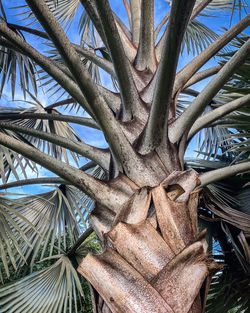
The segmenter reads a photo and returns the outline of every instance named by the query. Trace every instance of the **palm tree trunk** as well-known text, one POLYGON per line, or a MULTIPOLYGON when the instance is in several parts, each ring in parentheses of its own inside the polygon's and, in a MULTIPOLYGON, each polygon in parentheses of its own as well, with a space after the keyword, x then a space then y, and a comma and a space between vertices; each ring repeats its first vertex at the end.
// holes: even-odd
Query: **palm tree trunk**
POLYGON ((103 236, 104 249, 102 254, 97 255, 89 254, 81 263, 78 270, 91 284, 101 297, 98 301, 95 296, 96 312, 129 313, 136 313, 140 312, 147 313, 161 312, 170 313, 199 313, 203 312, 204 295, 201 291, 203 284, 215 264, 209 260, 206 253, 207 245, 204 231, 199 234, 197 226, 197 209, 199 197, 199 190, 192 191, 198 183, 196 175, 192 170, 183 172, 175 172, 157 187, 137 189, 116 217, 112 219, 113 214, 104 208, 96 207, 91 218, 92 224, 99 236, 103 236))

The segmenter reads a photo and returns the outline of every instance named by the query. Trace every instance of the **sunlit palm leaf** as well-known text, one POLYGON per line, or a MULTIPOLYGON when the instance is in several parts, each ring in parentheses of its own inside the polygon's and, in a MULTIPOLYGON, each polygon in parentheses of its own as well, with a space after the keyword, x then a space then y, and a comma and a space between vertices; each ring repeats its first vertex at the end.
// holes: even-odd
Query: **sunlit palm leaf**
MULTIPOLYGON (((248 102, 247 104, 230 114, 224 117, 222 120, 228 120, 230 121, 220 125, 220 129, 225 129, 230 127, 232 130, 231 135, 227 135, 225 136, 224 140, 228 140, 228 136, 232 137, 229 139, 234 141, 233 144, 228 144, 224 142, 223 143, 225 147, 229 152, 233 151, 237 151, 242 158, 243 154, 246 160, 250 154, 250 125, 249 121, 250 115, 250 105, 248 102)), ((222 105, 225 103, 243 96, 250 93, 250 58, 248 58, 242 66, 238 68, 236 72, 230 81, 223 87, 223 91, 219 94, 217 98, 219 101, 217 105, 222 105)), ((233 42, 233 46, 238 49, 248 40, 249 36, 242 36, 236 38, 233 42)), ((221 55, 226 61, 233 56, 236 51, 235 50, 221 55)), ((222 64, 225 62, 224 60, 222 64)))
POLYGON ((20 53, 5 47, 0 46, 0 75, 1 73, 0 80, 1 80, 0 85, 0 91, 1 95, 5 86, 10 81, 11 90, 12 94, 12 99, 16 98, 15 97, 16 83, 20 84, 20 86, 23 92, 24 97, 26 97, 26 90, 30 90, 30 84, 31 84, 35 93, 37 93, 36 76, 37 73, 34 62, 24 55, 20 53))
MULTIPOLYGON (((209 16, 213 15, 213 12, 219 11, 223 11, 223 12, 227 11, 231 13, 231 15, 236 11, 240 12, 239 13, 240 18, 241 16, 241 12, 246 9, 249 5, 248 5, 247 1, 243 0, 214 0, 210 2, 202 12, 203 16, 205 14, 209 16)), ((197 3, 202 2, 202 0, 197 0, 197 3)))
POLYGON ((73 187, 63 185, 59 187, 55 187, 49 192, 34 196, 24 197, 20 199, 21 205, 15 206, 15 210, 20 214, 30 220, 40 235, 30 228, 27 231, 27 236, 31 239, 34 249, 30 249, 23 240, 22 244, 22 248, 27 258, 31 258, 30 264, 33 266, 36 259, 42 259, 45 257, 52 256, 55 252, 64 251, 76 241, 81 233, 85 229, 86 223, 86 217, 87 217, 92 205, 88 200, 82 199, 80 190, 77 198, 72 195, 77 193, 73 187), (45 254, 49 252, 49 256, 45 254))
MULTIPOLYGON (((0 239, 0 280, 9 276, 9 266, 11 266, 16 270, 20 268, 26 261, 32 269, 35 264, 35 262, 62 252, 68 251, 86 229, 88 221, 88 217, 94 206, 94 202, 85 194, 74 187, 69 185, 62 185, 58 186, 53 186, 51 191, 33 196, 27 196, 16 199, 12 199, 0 198, 1 215, 0 218, 0 234, 2 239, 0 239), (11 249, 8 245, 7 238, 11 243, 11 249), (9 218, 7 214, 11 214, 9 218), (1 267, 4 272, 1 272, 1 267)), ((105 179, 105 173, 100 166, 95 166, 86 171, 91 175, 99 179, 105 179)))
POLYGON ((218 38, 218 35, 202 23, 197 20, 193 20, 189 24, 187 28, 183 39, 181 52, 183 53, 185 50, 188 54, 190 53, 194 54, 198 54, 205 48, 209 46, 212 42, 218 38))
MULTIPOLYGON (((229 156, 234 156, 236 161, 240 160, 245 152, 244 160, 249 155, 250 145, 247 134, 250 133, 250 122, 249 124, 250 109, 249 102, 242 107, 220 119, 217 126, 206 128, 199 132, 199 150, 205 152, 208 156, 215 155, 219 153, 225 153, 229 156)), ((231 101, 239 98, 249 93, 250 89, 250 59, 246 59, 245 63, 239 67, 233 77, 224 85, 222 89, 214 98, 211 104, 206 109, 204 113, 206 113, 231 101)), ((249 37, 247 36, 242 36, 235 39, 231 46, 239 49, 249 37)), ((233 50, 219 55, 224 59, 220 62, 223 64, 232 57, 237 50, 233 50)))
MULTIPOLYGON (((24 243, 28 249, 33 249, 32 244, 27 232, 28 227, 36 236, 40 236, 39 232, 36 229, 30 220, 15 209, 14 207, 22 204, 17 200, 9 199, 3 196, 7 193, 5 193, 0 196, 0 261, 0 265, 2 264, 4 270, 3 274, 0 267, 0 280, 3 282, 5 279, 10 277, 10 266, 17 270, 19 260, 22 260, 22 262, 26 262, 25 252, 22 248, 22 243, 24 243)), ((12 195, 11 193, 6 195, 12 195)))
POLYGON ((79 304, 77 304, 79 297, 82 298, 83 294, 81 284, 76 271, 69 260, 66 256, 61 256, 58 261, 46 269, 39 272, 33 273, 18 281, 0 289, 0 311, 3 312, 13 312, 12 311, 25 313, 26 312, 41 313, 54 312, 52 313, 69 312, 78 312, 79 304))
MULTIPOLYGON (((198 148, 199 152, 205 152, 208 159, 212 157, 212 155, 215 156, 219 153, 224 152, 228 149, 225 148, 226 145, 230 147, 234 144, 234 141, 232 137, 231 139, 231 134, 229 130, 225 128, 220 128, 216 126, 212 127, 206 128, 199 132, 198 139, 198 148), (222 143, 223 141, 224 145, 222 143)), ((228 151, 227 154, 230 154, 231 151, 228 151)))
MULTIPOLYGON (((249 87, 250 81, 250 71, 249 73, 250 66, 250 57, 248 57, 247 59, 246 57, 244 64, 237 69, 232 78, 225 86, 223 89, 228 92, 232 92, 233 91, 229 88, 234 88, 239 91, 241 91, 238 89, 241 89, 245 87, 249 87)), ((236 52, 249 38, 249 36, 242 34, 244 35, 236 37, 232 42, 231 45, 233 47, 232 51, 228 51, 227 53, 221 53, 218 55, 222 58, 221 63, 223 64, 231 58, 236 52)), ((234 92, 236 92, 235 89, 234 92)))
MULTIPOLYGON (((16 120, 10 120, 9 122, 22 126, 33 129, 45 132, 46 133, 55 134, 73 141, 81 141, 80 137, 79 137, 74 130, 68 123, 59 121, 54 121, 35 119, 18 119, 16 120)), ((20 140, 26 141, 42 151, 49 154, 54 157, 58 159, 63 160, 68 163, 69 159, 67 150, 64 148, 32 136, 31 135, 19 134, 13 131, 11 133, 9 130, 8 134, 12 136, 16 136, 20 140)), ((30 95, 34 101, 29 101, 28 103, 33 106, 29 108, 8 108, 4 107, 0 108, 1 115, 7 114, 24 113, 32 113, 61 114, 56 110, 46 110, 42 105, 35 97, 30 94, 30 95)), ((69 154, 76 164, 78 164, 78 155, 70 151, 69 154)))
POLYGON ((78 23, 79 30, 81 37, 81 44, 84 45, 86 41, 87 42, 90 41, 90 33, 89 35, 91 25, 92 23, 86 11, 84 11, 81 15, 79 21, 79 25, 78 23))
MULTIPOLYGON (((48 93, 52 96, 57 95, 58 98, 61 98, 63 96, 67 95, 67 94, 63 88, 56 82, 51 77, 51 76, 46 73, 41 69, 38 71, 39 75, 39 79, 42 87, 46 88, 47 93, 48 93)), ((82 62, 87 69, 94 82, 98 83, 96 84, 101 84, 101 77, 99 69, 99 67, 91 61, 90 62, 87 58, 81 57, 82 62)), ((53 59, 62 64, 64 64, 64 62, 57 50, 56 50, 52 44, 48 43, 47 44, 51 49, 47 51, 47 54, 53 59)), ((95 45, 88 49, 91 49, 94 53, 96 46, 97 45, 95 45)), ((72 109, 74 105, 72 106, 71 104, 71 109, 72 109)), ((78 110, 79 109, 79 105, 77 105, 78 110)))
MULTIPOLYGON (((81 36, 81 40, 82 44, 86 40, 91 40, 90 24, 92 24, 87 14, 81 5, 79 0, 46 0, 46 2, 57 19, 64 28, 69 28, 73 21, 80 6, 82 12, 79 19, 79 29, 81 36)), ((38 22, 35 16, 28 6, 26 5, 22 6, 14 7, 20 10, 20 14, 18 14, 22 19, 29 23, 29 25, 38 24, 38 22)))
MULTIPOLYGON (((80 3, 80 1, 78 0, 46 0, 46 2, 49 7, 54 14, 56 16, 60 23, 64 24, 66 28, 69 24, 70 24, 74 18, 80 3)), ((38 23, 38 22, 34 14, 29 8, 26 4, 21 6, 17 6, 13 7, 16 9, 20 9, 20 13, 18 14, 22 19, 23 20, 28 21, 30 25, 38 23)))
MULTIPOLYGON (((18 52, 6 47, 0 45, 0 96, 2 95, 5 85, 10 81, 11 90, 12 94, 12 100, 15 96, 16 85, 19 84, 23 93, 25 99, 26 96, 26 90, 30 89, 31 84, 36 95, 37 91, 36 76, 37 72, 36 69, 35 64, 32 60, 18 52)), ((7 19, 2 1, 0 1, 0 18, 1 22, 6 23, 8 22, 7 19)), ((18 31, 15 33, 23 38, 22 34, 18 31)))
MULTIPOLYGON (((38 171, 35 163, 22 156, 15 152, 3 146, 0 146, 0 172, 3 183, 7 182, 11 174, 13 174, 16 179, 18 180, 20 176, 25 176, 23 177, 27 178, 27 171, 30 170, 35 173, 38 173, 38 171)), ((2 132, 6 134, 24 142, 30 145, 32 145, 31 143, 27 141, 24 137, 11 131, 0 128, 0 132, 2 132)))

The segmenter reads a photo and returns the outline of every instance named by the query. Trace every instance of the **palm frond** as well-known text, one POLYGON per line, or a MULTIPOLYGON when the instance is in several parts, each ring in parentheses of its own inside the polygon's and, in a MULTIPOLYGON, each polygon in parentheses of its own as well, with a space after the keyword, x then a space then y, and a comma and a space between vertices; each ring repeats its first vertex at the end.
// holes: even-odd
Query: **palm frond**
MULTIPOLYGON (((214 0, 210 2, 202 12, 202 15, 211 16, 213 16, 213 13, 217 11, 218 12, 223 11, 223 12, 227 11, 228 12, 232 15, 236 12, 234 11, 238 11, 240 19, 241 17, 241 13, 249 6, 245 0, 214 0)), ((197 3, 202 2, 202 0, 198 0, 197 3)))
POLYGON ((90 211, 92 210, 93 203, 87 196, 78 191, 76 191, 74 187, 61 185, 60 187, 55 186, 51 191, 34 196, 24 197, 20 199, 21 205, 15 206, 15 210, 20 214, 30 220, 35 227, 37 232, 31 229, 32 228, 27 229, 27 235, 31 240, 34 249, 29 249, 24 241, 22 241, 22 248, 25 253, 26 258, 31 258, 30 265, 33 266, 36 259, 42 260, 45 257, 51 257, 55 252, 66 251, 78 238, 81 233, 86 227, 86 220, 90 211), (41 252, 41 247, 43 247, 41 252))
POLYGON ((209 159, 213 156, 214 159, 217 154, 225 152, 229 155, 233 155, 235 151, 230 151, 226 148, 224 147, 231 147, 235 142, 233 138, 231 136, 231 131, 226 128, 221 128, 217 126, 213 127, 206 128, 200 131, 198 135, 198 156, 203 151, 205 155, 206 153, 206 158, 209 159))
MULTIPOLYGON (((59 22, 65 29, 69 29, 80 7, 81 11, 78 25, 81 41, 81 45, 87 42, 92 44, 94 40, 93 40, 96 35, 92 32, 93 25, 88 15, 84 9, 80 5, 80 0, 45 0, 50 9, 53 13, 59 22)), ((26 21, 30 25, 36 24, 39 29, 41 27, 38 22, 34 14, 27 5, 22 6, 13 7, 21 12, 16 15, 20 16, 22 21, 26 21)))
POLYGON ((219 313, 223 312, 234 313, 245 313, 249 312, 250 303, 249 302, 249 279, 246 277, 244 272, 239 268, 232 271, 226 267, 221 272, 214 276, 210 288, 207 301, 206 309, 205 313, 219 313))
POLYGON ((13 208, 21 204, 18 200, 10 199, 6 198, 5 195, 11 195, 13 194, 2 193, 0 197, 0 253, 1 257, 0 259, 4 272, 3 274, 0 267, 0 281, 3 283, 5 279, 10 277, 10 267, 13 267, 16 271, 18 267, 18 259, 26 263, 27 260, 25 254, 21 246, 21 241, 29 249, 33 248, 31 241, 27 233, 27 227, 39 237, 40 235, 30 220, 19 212, 13 208))
MULTIPOLYGON (((48 192, 31 196, 26 196, 16 199, 9 199, 1 198, 0 206, 3 202, 3 211, 5 206, 11 214, 11 221, 19 231, 14 233, 19 237, 15 240, 9 235, 4 235, 5 231, 13 228, 10 224, 9 219, 6 219, 7 213, 1 212, 2 217, 0 220, 1 228, 0 233, 3 231, 2 239, 13 239, 15 251, 15 263, 12 262, 13 257, 9 255, 9 248, 7 249, 0 240, 0 261, 4 266, 4 272, 9 276, 8 267, 11 263, 15 270, 23 266, 27 259, 32 269, 37 260, 41 260, 48 257, 52 257, 54 254, 63 253, 68 250, 77 241, 79 237, 88 226, 88 217, 94 206, 94 201, 85 194, 74 187, 69 185, 61 185, 59 186, 49 186, 53 189, 48 192)), ((86 171, 91 175, 99 179, 104 179, 106 174, 99 166, 95 166, 86 171)))
MULTIPOLYGON (((249 72, 250 64, 250 57, 247 57, 243 65, 239 67, 230 81, 226 85, 223 89, 225 88, 225 92, 226 90, 227 92, 229 87, 235 87, 239 92, 245 85, 249 86, 250 82, 250 76, 249 72)), ((231 51, 223 52, 218 55, 222 58, 221 61, 222 66, 227 61, 236 53, 238 49, 242 47, 245 42, 249 39, 249 36, 245 34, 240 35, 242 36, 238 36, 232 40, 231 45, 232 49, 231 51)), ((229 92, 231 92, 230 89, 229 92)))
POLYGON ((41 271, 33 273, 20 280, 0 289, 0 312, 10 312, 12 311, 25 313, 26 312, 40 313, 41 312, 53 312, 57 313, 64 312, 78 312, 79 302, 84 297, 80 280, 76 271, 69 260, 66 256, 61 256, 56 263, 41 271))
MULTIPOLYGON (((206 153, 208 158, 212 155, 216 156, 217 154, 222 153, 226 154, 228 157, 235 158, 235 162, 245 158, 249 156, 250 147, 249 149, 249 138, 248 133, 250 133, 249 122, 250 107, 249 103, 222 118, 210 127, 205 128, 200 131, 198 137, 198 150, 206 153)), ((250 89, 250 59, 248 58, 243 65, 239 67, 231 79, 225 84, 220 92, 215 96, 213 100, 204 112, 204 114, 229 102, 239 98, 249 93, 250 89)), ((238 49, 244 44, 249 37, 244 35, 239 37, 238 37, 233 41, 232 46, 238 49)), ((227 51, 219 55, 224 59, 219 63, 223 64, 233 56, 237 50, 227 51)))
MULTIPOLYGON (((74 19, 75 15, 80 4, 80 1, 76 0, 62 0, 58 1, 52 0, 46 0, 46 3, 57 18, 60 23, 67 27, 71 24, 73 19, 74 19)), ((21 12, 16 15, 22 18, 20 19, 29 23, 29 25, 37 24, 38 22, 34 14, 29 8, 27 5, 23 5, 19 6, 16 6, 12 8, 20 11, 21 12)))
MULTIPOLYGON (((0 146, 0 170, 1 178, 4 184, 7 182, 11 174, 13 174, 17 181, 18 180, 19 180, 20 175, 22 175, 26 178, 27 178, 27 174, 26 173, 28 169, 37 174, 38 174, 38 171, 35 163, 22 156, 15 152, 3 146, 0 146)), ((0 132, 3 132, 9 135, 30 145, 32 145, 24 138, 20 135, 15 133, 14 132, 3 129, 0 128, 0 132)))
MULTIPOLYGON (((207 238, 210 245, 210 252, 218 263, 223 265, 219 272, 213 277, 211 286, 209 291, 206 310, 207 313, 214 312, 249 312, 249 273, 250 269, 249 254, 250 248, 249 244, 250 218, 248 207, 249 186, 243 187, 249 180, 249 175, 237 176, 209 185, 204 190, 201 199, 200 207, 198 211, 199 215, 199 223, 201 227, 207 229, 207 238)), ((191 166, 199 172, 201 172, 226 166, 231 163, 231 159, 226 157, 226 155, 219 155, 213 160, 195 159, 187 161, 188 166, 191 166)))
POLYGON ((249 206, 250 200, 250 188, 249 186, 245 186, 237 193, 236 198, 238 202, 239 200, 241 211, 243 212, 250 215, 250 204, 249 206))
POLYGON ((86 257, 88 253, 101 253, 102 249, 100 242, 95 233, 93 232, 81 245, 75 252, 74 255, 76 259, 78 264, 80 264, 80 263, 84 257, 86 257))
POLYGON ((15 97, 16 85, 19 84, 25 99, 26 97, 26 91, 31 89, 31 85, 35 94, 37 93, 37 83, 36 79, 38 74, 36 68, 35 63, 30 59, 26 56, 18 52, 4 46, 0 46, 0 94, 1 96, 6 85, 10 82, 11 91, 13 100, 15 97))
POLYGON ((198 54, 204 49, 208 47, 212 42, 218 38, 218 35, 213 31, 202 23, 197 20, 192 20, 189 24, 187 28, 183 39, 181 51, 182 55, 183 54, 185 50, 188 54, 192 52, 193 55, 198 54))
MULTIPOLYGON (((222 144, 223 144, 227 152, 237 152, 240 158, 244 157, 246 160, 250 154, 250 135, 249 137, 250 129, 249 117, 250 115, 250 105, 249 103, 221 119, 230 121, 219 125, 220 129, 225 129, 231 128, 231 133, 226 135, 223 140, 222 144), (228 138, 232 142, 228 143, 228 138)), ((230 81, 224 86, 222 91, 218 94, 215 100, 214 107, 221 105, 235 99, 242 97, 250 92, 250 58, 245 60, 243 65, 239 67, 234 75, 230 81)), ((235 38, 232 44, 232 46, 238 49, 250 38, 244 35, 243 36, 235 38)), ((221 63, 223 64, 234 55, 237 50, 236 50, 219 55, 225 60, 221 63)), ((237 157, 234 161, 238 161, 237 157)))
MULTIPOLYGON (((81 141, 80 137, 76 133, 74 130, 68 123, 59 121, 53 121, 37 119, 18 119, 14 120, 9 120, 11 123, 36 130, 39 130, 44 132, 61 136, 73 141, 81 141)), ((14 136, 20 140, 28 143, 58 159, 63 160, 68 163, 69 159, 67 149, 37 138, 30 135, 20 134, 13 131, 6 131, 10 136, 14 136)), ((27 108, 22 107, 18 108, 0 107, 0 111, 1 115, 8 114, 36 113, 57 114, 61 114, 56 110, 46 110, 36 97, 29 93, 33 101, 26 101, 33 107, 27 108)), ((70 151, 69 154, 74 162, 78 165, 78 155, 70 151)))
MULTIPOLYGON (((67 94, 63 88, 46 73, 41 69, 37 72, 39 73, 39 78, 41 85, 41 87, 46 88, 47 93, 51 95, 52 96, 57 95, 58 99, 64 96, 67 96, 67 94)), ((87 69, 94 82, 101 85, 101 77, 99 69, 99 67, 91 61, 84 57, 81 57, 82 62, 87 69)), ((49 43, 45 44, 50 48, 47 52, 48 56, 52 59, 60 63, 60 64, 64 64, 64 62, 61 56, 55 48, 53 44, 49 43)), ((88 48, 94 52, 97 47, 97 45, 89 45, 89 47, 88 48)), ((77 112, 80 108, 79 104, 77 105, 77 112)), ((71 109, 75 107, 74 103, 72 106, 71 104, 71 109)))
MULTIPOLYGON (((10 81, 11 92, 13 100, 15 96, 16 87, 17 83, 19 84, 25 99, 26 95, 26 90, 30 90, 30 85, 31 85, 35 94, 37 94, 37 85, 36 80, 37 76, 37 72, 35 64, 31 59, 19 52, 11 49, 11 48, 0 45, 0 96, 2 95, 5 85, 10 81)), ((8 23, 7 18, 2 1, 0 1, 0 18, 3 23, 8 23)), ((20 31, 16 30, 16 34, 25 39, 20 31)))

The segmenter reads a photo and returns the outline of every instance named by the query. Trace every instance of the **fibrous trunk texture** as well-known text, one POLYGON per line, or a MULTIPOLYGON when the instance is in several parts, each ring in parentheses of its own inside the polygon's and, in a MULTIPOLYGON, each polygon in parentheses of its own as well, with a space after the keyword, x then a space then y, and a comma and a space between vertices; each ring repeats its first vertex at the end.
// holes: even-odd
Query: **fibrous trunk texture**
POLYGON ((92 224, 98 234, 102 236, 105 247, 103 253, 98 255, 88 254, 77 269, 91 284, 95 290, 93 294, 100 295, 95 308, 96 312, 131 313, 202 313, 205 294, 201 295, 201 288, 209 274, 210 270, 213 266, 206 253, 207 245, 204 237, 206 232, 199 233, 197 227, 197 210, 199 190, 191 192, 197 186, 197 179, 195 173, 191 171, 173 173, 157 187, 137 189, 119 212, 110 212, 106 209, 98 207, 93 211, 92 224))

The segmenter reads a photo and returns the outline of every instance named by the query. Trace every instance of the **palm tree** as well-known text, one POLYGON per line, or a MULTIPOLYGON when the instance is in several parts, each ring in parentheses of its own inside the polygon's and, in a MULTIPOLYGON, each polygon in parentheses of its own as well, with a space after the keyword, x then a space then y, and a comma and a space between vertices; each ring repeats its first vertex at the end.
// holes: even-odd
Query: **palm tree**
POLYGON ((80 312, 83 295, 80 272, 90 284, 93 312, 137 312, 204 313, 206 301, 208 311, 228 312, 232 309, 244 313, 248 308, 248 279, 250 258, 249 237, 249 123, 249 66, 250 38, 242 33, 250 24, 250 15, 246 16, 220 36, 196 19, 200 14, 216 14, 217 10, 247 9, 244 1, 205 0, 175 0, 171 2, 171 8, 156 28, 154 21, 154 0, 126 0, 122 2, 127 15, 127 25, 112 9, 108 0, 26 0, 26 5, 15 8, 30 22, 29 26, 9 23, 1 1, 0 43, 1 47, 1 92, 9 79, 14 100, 17 81, 30 107, 2 107, 0 112, 1 176, 3 183, 0 189, 35 184, 51 184, 52 188, 49 192, 14 199, 3 194, 0 199, 0 247, 1 257, 0 278, 4 284, 15 270, 19 271, 21 279, 8 283, 0 289, 0 311, 6 312, 80 312), (69 123, 77 124, 103 132, 108 148, 99 148, 86 143, 69 123), (81 45, 72 43, 63 29, 78 17, 81 31, 81 45), (44 107, 37 98, 37 83, 45 90, 64 99, 44 107), (185 152, 192 139, 200 136, 199 154, 204 158, 184 160, 185 152), (86 253, 90 236, 94 230, 102 247, 102 253, 86 253), (57 176, 27 179, 27 170, 37 170, 38 164, 57 176), (194 59, 177 72, 178 61, 182 53, 195 53, 194 59), (45 40, 50 52, 33 48, 34 37, 45 40), (219 51, 221 60, 216 66, 202 69, 219 51), (110 80, 112 87, 102 86, 100 68, 110 80), (199 92, 189 87, 204 81, 205 87, 199 92), (70 107, 75 112, 70 115, 62 114, 63 109, 70 107), (79 165, 79 155, 87 158, 88 163, 79 165), (17 181, 7 182, 11 174, 17 181), (84 8, 80 18, 77 10, 84 8), (26 179, 18 180, 20 173, 26 179), (40 266, 39 260, 45 264, 45 268, 40 266), (83 116, 82 109, 88 114, 83 116))

